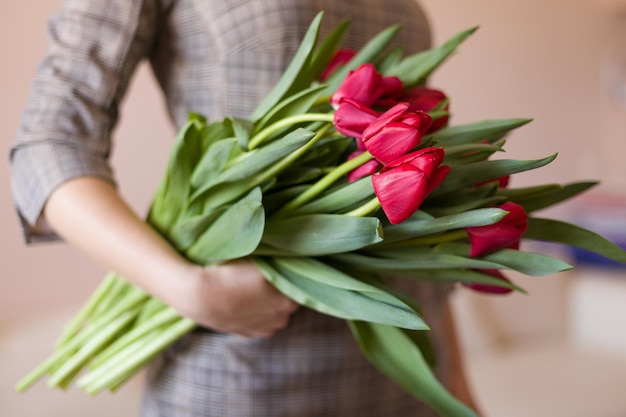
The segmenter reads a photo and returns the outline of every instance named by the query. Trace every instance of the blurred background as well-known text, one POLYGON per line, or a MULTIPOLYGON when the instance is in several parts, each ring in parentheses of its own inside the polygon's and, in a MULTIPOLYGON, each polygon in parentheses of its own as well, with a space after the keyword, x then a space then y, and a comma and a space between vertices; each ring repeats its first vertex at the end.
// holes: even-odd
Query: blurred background
MULTIPOLYGON (((602 184, 580 198, 549 210, 544 216, 579 222, 618 241, 626 242, 626 139, 626 0, 420 0, 430 18, 436 45, 462 29, 480 25, 480 29, 430 81, 450 95, 453 124, 496 118, 527 117, 535 120, 512 135, 507 145, 507 157, 519 159, 540 158, 559 151, 559 157, 546 168, 513 177, 511 187, 543 183, 564 183, 592 179, 602 184)), ((626 352, 626 270, 594 261, 558 247, 537 245, 533 249, 577 263, 576 270, 544 278, 511 277, 530 294, 489 297, 458 288, 453 297, 469 377, 485 417, 549 416, 554 417, 626 417, 626 352)), ((48 354, 59 330, 100 281, 106 271, 63 243, 25 247, 10 198, 7 166, 0 173, 0 228, 3 232, 0 269, 0 417, 134 416, 138 407, 141 376, 115 394, 90 398, 73 388, 66 392, 50 391, 41 382, 26 395, 14 394, 13 384, 48 354)), ((164 166, 174 133, 163 110, 163 102, 146 65, 138 70, 123 106, 113 157, 121 191, 140 213, 145 213, 164 166), (140 146, 148 139, 153 144, 148 151, 140 146)), ((25 1, 0 3, 0 120, 4 157, 14 136, 30 90, 30 82, 47 44, 46 21, 63 0, 25 1)))

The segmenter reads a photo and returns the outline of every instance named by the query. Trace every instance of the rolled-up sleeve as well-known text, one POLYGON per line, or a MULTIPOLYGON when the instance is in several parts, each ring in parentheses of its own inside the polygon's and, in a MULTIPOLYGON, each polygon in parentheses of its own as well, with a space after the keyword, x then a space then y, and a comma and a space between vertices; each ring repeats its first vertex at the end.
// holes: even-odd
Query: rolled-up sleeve
POLYGON ((50 45, 33 82, 31 95, 24 113, 17 137, 10 151, 12 195, 28 242, 59 239, 47 225, 41 214, 46 201, 55 188, 70 179, 81 176, 97 176, 114 183, 113 173, 108 161, 111 144, 111 133, 117 121, 118 104, 139 61, 150 54, 158 24, 158 0, 68 0, 49 22, 50 45))

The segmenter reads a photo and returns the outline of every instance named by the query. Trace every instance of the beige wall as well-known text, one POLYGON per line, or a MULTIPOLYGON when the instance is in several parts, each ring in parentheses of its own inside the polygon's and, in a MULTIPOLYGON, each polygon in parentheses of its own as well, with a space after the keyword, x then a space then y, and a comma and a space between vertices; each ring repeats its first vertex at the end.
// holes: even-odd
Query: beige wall
MULTIPOLYGON (((603 180, 602 192, 626 193, 623 180, 626 166, 621 162, 626 149, 623 134, 626 129, 626 109, 618 108, 611 103, 607 89, 606 65, 608 52, 622 46, 606 29, 616 2, 586 0, 422 0, 423 5, 431 18, 437 44, 462 29, 477 25, 482 27, 432 80, 432 84, 447 91, 452 99, 453 121, 459 123, 491 118, 530 117, 535 121, 514 135, 507 146, 509 158, 537 158, 559 151, 559 159, 540 171, 515 177, 512 185, 524 185, 536 182, 563 182, 591 178, 603 180)), ((51 244, 28 248, 23 245, 9 193, 7 166, 0 173, 0 228, 3 232, 0 271, 0 343, 7 329, 39 320, 58 311, 67 312, 77 307, 100 280, 105 271, 63 244, 51 244)), ((115 134, 117 143, 113 158, 122 191, 140 212, 144 213, 163 168, 173 132, 162 110, 162 102, 146 67, 141 67, 123 108, 121 123, 115 134)), ((4 57, 0 70, 0 120, 5 154, 17 128, 29 91, 31 79, 46 44, 45 21, 61 0, 46 1, 25 0, 0 3, 0 56, 4 57)), ((512 300, 504 317, 515 319, 515 306, 527 311, 530 304, 540 299, 542 305, 550 305, 542 286, 534 280, 530 297, 512 300)), ((553 309, 547 308, 548 317, 537 314, 530 318, 536 323, 547 320, 548 330, 562 322, 560 301, 553 309)), ((8 397, 7 386, 0 386, 0 405, 8 397)), ((555 279, 552 289, 556 298, 561 284, 555 279)))

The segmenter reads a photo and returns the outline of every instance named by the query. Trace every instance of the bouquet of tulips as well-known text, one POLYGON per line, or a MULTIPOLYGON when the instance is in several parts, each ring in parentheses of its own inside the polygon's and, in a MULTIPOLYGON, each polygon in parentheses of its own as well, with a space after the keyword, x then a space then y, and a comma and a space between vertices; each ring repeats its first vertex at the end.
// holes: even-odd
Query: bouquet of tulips
MULTIPOLYGON (((192 114, 178 136, 164 177, 156 193, 147 221, 192 262, 208 265, 248 256, 276 288, 303 306, 346 320, 366 357, 388 377, 446 417, 476 416, 455 398, 434 377, 428 355, 427 327, 411 297, 388 285, 380 276, 388 275, 443 283, 461 283, 476 290, 498 293, 521 290, 501 272, 509 269, 533 276, 548 275, 571 268, 564 261, 518 249, 521 239, 534 239, 574 245, 625 262, 626 253, 601 236, 577 226, 534 216, 535 211, 566 200, 593 186, 594 182, 543 185, 518 189, 508 188, 509 175, 550 164, 555 155, 535 160, 489 159, 503 148, 505 134, 529 122, 525 119, 490 120, 448 127, 448 98, 440 91, 424 87, 429 76, 475 29, 463 31, 438 47, 408 57, 388 47, 399 27, 389 27, 357 52, 340 49, 348 24, 340 24, 324 41, 317 40, 322 14, 316 17, 280 81, 248 120, 229 118, 209 124, 202 115, 192 114)), ((180 317, 171 308, 111 273, 64 331, 52 355, 16 385, 20 392, 47 374, 50 387, 66 387, 85 369, 89 370, 79 377, 76 384, 92 395, 104 389, 115 390, 156 355, 196 326, 191 320, 180 317)))

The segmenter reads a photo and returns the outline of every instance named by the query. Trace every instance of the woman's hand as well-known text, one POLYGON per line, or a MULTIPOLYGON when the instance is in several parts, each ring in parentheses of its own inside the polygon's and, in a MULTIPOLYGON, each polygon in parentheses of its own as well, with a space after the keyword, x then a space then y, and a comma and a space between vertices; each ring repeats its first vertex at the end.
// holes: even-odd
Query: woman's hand
POLYGON ((287 324, 290 315, 298 306, 274 289, 250 261, 237 261, 225 265, 205 268, 191 264, 179 254, 157 233, 133 212, 111 184, 99 178, 91 177, 79 177, 63 184, 56 189, 49 199, 44 210, 47 220, 60 235, 103 265, 115 271, 129 281, 174 308, 179 314, 191 318, 199 324, 220 331, 249 336, 269 336, 287 324))
MULTIPOLYGON (((198 267, 193 277, 189 280, 188 296, 183 299, 169 300, 169 304, 173 306, 180 314, 193 320, 204 327, 222 332, 236 334, 248 337, 268 337, 287 325, 290 315, 297 310, 298 304, 281 294, 268 282, 251 262, 246 260, 238 260, 223 265, 203 268, 198 267)), ((189 279, 189 277, 182 277, 179 279, 189 279)))

